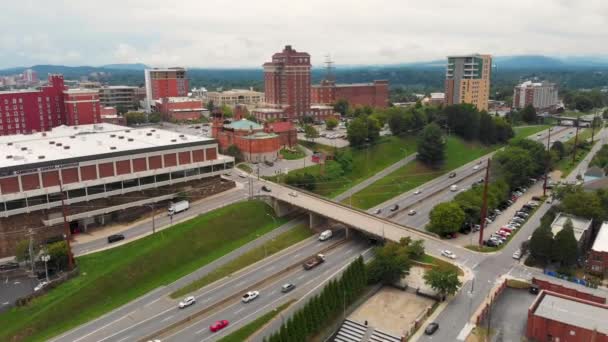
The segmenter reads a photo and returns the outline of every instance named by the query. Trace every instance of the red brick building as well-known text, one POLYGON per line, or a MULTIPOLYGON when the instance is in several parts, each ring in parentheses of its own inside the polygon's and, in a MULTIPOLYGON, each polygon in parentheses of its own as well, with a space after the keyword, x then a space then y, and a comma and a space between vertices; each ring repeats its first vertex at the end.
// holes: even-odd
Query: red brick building
POLYGON ((160 100, 159 110, 163 115, 164 119, 169 120, 185 121, 188 120, 197 120, 201 118, 204 108, 202 100, 188 97, 167 97, 160 100))
POLYGON ((602 275, 608 275, 608 222, 604 222, 601 227, 589 252, 587 260, 587 267, 590 272, 595 274, 602 275))
POLYGON ((270 133, 278 134, 281 147, 292 147, 297 145, 297 132, 296 128, 292 122, 273 122, 271 123, 266 123, 264 128, 265 132, 270 133))
POLYGON ((341 99, 347 100, 351 106, 367 106, 383 108, 388 107, 389 85, 387 80, 377 80, 372 83, 352 84, 337 84, 333 81, 323 80, 320 85, 311 86, 311 102, 321 104, 332 104, 341 99))
POLYGON ((575 342, 608 342, 608 306, 553 292, 542 290, 528 310, 528 318, 526 330, 526 338, 536 341, 575 342))
POLYGON ((101 115, 99 93, 97 89, 69 89, 64 91, 64 99, 66 119, 66 125, 82 125, 100 123, 101 121, 101 115))
POLYGON ((177 67, 173 68, 163 68, 145 69, 145 79, 146 95, 147 99, 146 104, 148 112, 149 112, 154 101, 157 100, 168 97, 184 97, 188 95, 189 85, 187 77, 186 69, 177 67))
POLYGON ((233 144, 242 152, 245 161, 256 162, 273 161, 278 158, 281 145, 281 137, 274 133, 266 132, 263 126, 252 121, 243 119, 227 124, 222 123, 221 119, 216 119, 212 125, 212 137, 216 139, 221 150, 224 151, 233 144))

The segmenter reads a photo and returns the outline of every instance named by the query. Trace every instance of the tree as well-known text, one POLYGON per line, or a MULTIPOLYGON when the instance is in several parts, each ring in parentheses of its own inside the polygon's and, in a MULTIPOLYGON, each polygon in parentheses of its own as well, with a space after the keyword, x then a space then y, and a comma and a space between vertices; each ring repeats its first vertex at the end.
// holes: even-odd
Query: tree
POLYGON ((309 124, 313 124, 314 122, 314 118, 312 116, 306 115, 304 116, 302 116, 300 120, 304 125, 309 124))
POLYGON ((119 115, 123 115, 128 112, 128 108, 124 105, 121 104, 116 106, 116 110, 119 115))
POLYGON ((533 160, 529 152, 519 147, 509 147, 496 153, 493 159, 496 170, 494 174, 503 178, 513 188, 526 184, 531 176, 533 176, 535 170, 542 161, 540 163, 536 160, 533 160))
POLYGON ((463 224, 465 219, 465 214, 461 207, 453 201, 437 204, 431 211, 429 215, 431 220, 427 226, 427 230, 442 236, 449 233, 453 233, 459 231, 463 224))
POLYGON ((577 216, 593 219, 597 222, 607 219, 605 211, 602 208, 602 203, 597 193, 591 192, 587 192, 579 187, 577 188, 572 188, 571 191, 564 193, 561 203, 562 210, 570 214, 577 216))
POLYGON ((537 115, 536 110, 533 106, 532 104, 527 104, 522 110, 521 116, 522 120, 526 122, 527 123, 535 123, 537 119, 537 115))
POLYGON ((232 118, 233 116, 233 109, 227 105, 226 106, 225 104, 221 106, 221 110, 224 117, 225 118, 232 118))
POLYGON ((128 112, 125 114, 126 122, 127 120, 127 125, 136 125, 144 123, 146 121, 145 114, 142 112, 128 112))
POLYGON ((153 123, 158 123, 160 122, 162 117, 160 112, 153 112, 148 115, 148 122, 153 123))
POLYGON ((373 142, 377 140, 379 136, 380 127, 377 119, 365 115, 361 115, 352 120, 348 126, 347 131, 347 138, 352 146, 360 146, 368 142, 373 142))
POLYGON ((206 105, 206 109, 207 109, 212 113, 214 111, 215 107, 213 100, 209 100, 211 101, 208 101, 206 105))
POLYGON ((247 114, 245 118, 250 121, 255 122, 257 123, 258 121, 257 117, 251 114, 247 114))
POLYGON ((458 278, 457 272, 451 269, 436 267, 426 271, 423 277, 427 285, 428 285, 440 294, 443 301, 446 296, 455 294, 458 290, 462 284, 458 278))
POLYGON ((496 143, 497 139, 496 134, 496 125, 493 117, 488 114, 488 113, 484 111, 480 113, 479 138, 480 141, 485 144, 492 144, 496 143))
POLYGON ((29 250, 29 241, 27 240, 22 240, 17 243, 17 244, 15 248, 15 253, 16 261, 20 262, 24 261, 28 261, 30 259, 29 250))
POLYGON ((587 95, 580 94, 574 97, 574 108, 582 112, 586 112, 592 109, 593 109, 594 105, 592 101, 587 95))
POLYGON ((550 260, 552 253, 553 235, 551 229, 550 224, 543 224, 538 228, 534 231, 531 237, 529 246, 531 255, 537 260, 546 262, 550 260))
POLYGON ((556 152, 557 155, 560 160, 563 159, 566 153, 565 147, 562 141, 558 140, 554 142, 551 147, 551 150, 556 152))
POLYGON ((67 245, 65 241, 59 241, 54 243, 47 245, 47 252, 51 258, 50 260, 52 264, 54 264, 56 268, 63 270, 63 269, 67 269, 68 265, 68 249, 67 245))
POLYGON ((576 263, 578 251, 578 245, 574 233, 573 225, 571 220, 567 219, 561 231, 556 234, 553 244, 553 259, 559 261, 564 266, 570 266, 576 263))
POLYGON ((334 117, 328 117, 325 121, 326 127, 328 130, 332 130, 338 126, 339 121, 334 117))
POLYGON ((304 128, 305 138, 313 140, 319 137, 319 134, 317 130, 311 125, 305 125, 304 128))
POLYGON ((605 109, 602 114, 602 116, 604 119, 608 119, 608 109, 605 109))
POLYGON ((342 116, 346 116, 349 110, 349 104, 347 100, 345 99, 338 99, 334 104, 333 109, 334 107, 334 111, 339 112, 342 116))
POLYGON ((417 159, 429 166, 437 168, 441 165, 445 158, 445 141, 440 128, 437 124, 433 123, 427 125, 419 135, 417 144, 418 150, 417 159))
POLYGON ((374 259, 370 264, 369 271, 369 277, 372 282, 381 282, 384 284, 392 284, 400 280, 404 276, 408 274, 411 264, 406 248, 405 248, 394 242, 388 242, 382 247, 378 247, 375 249, 376 255, 374 259))
POLYGON ((233 144, 227 147, 224 153, 235 158, 235 162, 238 163, 244 161, 244 157, 241 150, 235 145, 233 144))

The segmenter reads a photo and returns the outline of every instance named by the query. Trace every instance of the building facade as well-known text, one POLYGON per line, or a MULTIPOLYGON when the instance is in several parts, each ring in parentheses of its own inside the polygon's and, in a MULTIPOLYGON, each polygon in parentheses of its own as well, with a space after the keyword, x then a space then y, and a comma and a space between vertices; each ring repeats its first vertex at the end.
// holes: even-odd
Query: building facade
POLYGON ((95 89, 69 89, 64 91, 64 99, 66 119, 66 125, 84 125, 101 123, 101 115, 99 95, 98 91, 95 89))
POLYGON ((203 111, 205 111, 202 100, 194 98, 184 97, 168 97, 160 100, 159 109, 165 120, 175 120, 179 121, 198 120, 203 116, 203 111))
POLYGON ((544 290, 543 289, 528 310, 528 316, 526 330, 526 337, 534 341, 585 342, 589 341, 600 342, 608 342, 608 306, 602 304, 544 290))
POLYGON ((264 123, 264 130, 268 133, 273 133, 279 136, 279 143, 281 147, 287 147, 291 148, 297 145, 297 130, 294 124, 288 121, 280 122, 274 122, 264 123))
POLYGON ((250 90, 240 89, 233 89, 228 91, 218 92, 206 92, 206 98, 208 101, 212 101, 214 105, 219 106, 225 105, 232 106, 236 106, 237 104, 248 105, 256 105, 264 102, 264 93, 255 91, 251 89, 250 90))
POLYGON ((216 139, 222 151, 224 151, 232 145, 235 145, 242 153, 245 160, 253 163, 268 161, 275 161, 279 156, 279 151, 281 147, 281 137, 277 134, 265 131, 265 127, 252 121, 243 119, 226 124, 216 118, 212 125, 212 137, 216 139))
POLYGON ((305 52, 298 52, 290 45, 286 45, 282 52, 273 54, 271 62, 264 63, 265 106, 269 107, 282 109, 284 113, 284 117, 290 120, 295 120, 310 113, 311 95, 311 70, 310 55, 305 52))
POLYGON ((603 222, 592 246, 589 253, 587 260, 587 269, 592 273, 605 276, 608 275, 608 222, 603 222))
POLYGON ((492 61, 491 55, 472 54, 463 56, 449 56, 446 73, 445 88, 445 104, 450 105, 464 103, 474 104, 478 110, 488 110, 488 104, 490 88, 492 61))
POLYGON ((319 85, 311 86, 311 102, 317 104, 332 104, 341 99, 346 100, 352 106, 367 106, 383 108, 388 107, 389 85, 387 80, 376 80, 371 83, 349 84, 336 84, 334 81, 324 80, 319 85))
POLYGON ((162 98, 169 97, 184 97, 188 96, 189 82, 188 82, 186 69, 177 67, 173 68, 163 68, 145 69, 145 76, 146 98, 146 110, 150 113, 153 102, 162 98))
POLYGON ((138 87, 128 86, 107 86, 99 88, 99 97, 101 105, 105 107, 113 107, 118 109, 122 108, 128 111, 131 110, 137 110, 139 106, 138 87))
POLYGON ((553 108, 559 106, 558 89, 554 83, 544 82, 538 82, 526 81, 514 87, 513 104, 513 108, 521 109, 531 104, 537 110, 553 108))

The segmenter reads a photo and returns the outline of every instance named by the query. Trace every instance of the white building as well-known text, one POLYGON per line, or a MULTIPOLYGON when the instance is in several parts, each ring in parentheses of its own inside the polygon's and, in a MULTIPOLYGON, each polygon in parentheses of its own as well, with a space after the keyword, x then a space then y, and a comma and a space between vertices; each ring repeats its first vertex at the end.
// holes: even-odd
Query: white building
POLYGON ((544 82, 537 82, 527 81, 518 85, 514 88, 513 107, 519 109, 523 108, 530 104, 536 109, 545 109, 557 106, 559 105, 558 92, 556 85, 554 83, 544 82))

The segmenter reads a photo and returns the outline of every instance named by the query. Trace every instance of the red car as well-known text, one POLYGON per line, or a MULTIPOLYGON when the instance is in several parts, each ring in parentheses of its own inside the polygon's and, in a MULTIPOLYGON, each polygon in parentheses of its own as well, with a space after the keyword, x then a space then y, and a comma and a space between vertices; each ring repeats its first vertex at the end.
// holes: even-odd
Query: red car
POLYGON ((228 326, 229 322, 228 320, 221 320, 216 322, 210 326, 210 331, 212 332, 216 332, 228 326))

